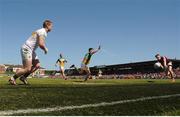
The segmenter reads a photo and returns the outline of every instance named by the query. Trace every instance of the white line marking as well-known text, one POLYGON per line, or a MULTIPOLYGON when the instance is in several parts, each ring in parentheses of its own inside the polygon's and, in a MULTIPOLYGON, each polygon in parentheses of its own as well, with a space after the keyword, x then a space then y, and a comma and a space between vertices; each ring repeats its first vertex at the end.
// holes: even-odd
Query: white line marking
POLYGON ((14 110, 0 111, 0 115, 2 116, 3 115, 7 115, 22 114, 33 113, 46 112, 59 111, 66 110, 79 109, 86 108, 95 107, 106 106, 110 106, 118 104, 122 104, 126 103, 135 102, 148 100, 159 99, 163 99, 173 97, 179 97, 180 95, 180 94, 172 94, 172 95, 156 96, 149 97, 145 97, 134 99, 124 100, 109 102, 105 102, 93 104, 88 104, 77 106, 66 106, 62 107, 58 106, 53 108, 44 108, 34 109, 30 109, 14 110))

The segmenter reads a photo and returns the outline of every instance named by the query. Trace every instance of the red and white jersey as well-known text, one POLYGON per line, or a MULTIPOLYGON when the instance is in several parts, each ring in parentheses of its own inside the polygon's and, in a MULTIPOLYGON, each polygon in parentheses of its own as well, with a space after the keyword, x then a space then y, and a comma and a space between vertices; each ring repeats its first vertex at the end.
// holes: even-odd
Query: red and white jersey
POLYGON ((29 37, 25 43, 24 45, 23 43, 23 47, 28 48, 32 51, 35 51, 38 47, 38 42, 37 37, 42 36, 44 37, 44 40, 47 36, 47 33, 45 29, 46 28, 42 28, 40 29, 36 30, 38 31, 33 32, 31 36, 29 37))
POLYGON ((166 60, 166 64, 168 64, 170 62, 168 58, 164 56, 161 56, 161 59, 157 61, 160 62, 163 66, 164 64, 164 58, 166 60))

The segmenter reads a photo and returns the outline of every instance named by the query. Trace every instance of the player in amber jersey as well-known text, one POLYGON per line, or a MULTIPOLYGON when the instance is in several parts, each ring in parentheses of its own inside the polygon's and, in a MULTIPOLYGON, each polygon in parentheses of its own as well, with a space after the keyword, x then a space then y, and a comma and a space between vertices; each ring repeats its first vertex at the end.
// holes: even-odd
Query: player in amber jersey
POLYGON ((67 79, 67 78, 64 72, 65 72, 64 66, 65 68, 65 63, 67 63, 67 60, 63 58, 62 54, 60 54, 60 57, 56 62, 55 66, 57 66, 57 64, 59 64, 60 72, 62 76, 66 81, 67 79))

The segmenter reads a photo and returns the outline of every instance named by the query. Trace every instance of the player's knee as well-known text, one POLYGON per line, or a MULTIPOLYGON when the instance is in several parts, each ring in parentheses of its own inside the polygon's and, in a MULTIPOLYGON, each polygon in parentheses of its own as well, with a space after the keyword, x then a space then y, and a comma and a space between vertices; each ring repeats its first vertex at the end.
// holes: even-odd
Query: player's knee
POLYGON ((88 70, 88 74, 91 74, 91 72, 92 71, 88 70))
POLYGON ((27 68, 25 68, 26 73, 27 72, 30 72, 31 70, 31 68, 29 67, 27 68))
POLYGON ((40 65, 37 65, 36 68, 39 69, 40 67, 40 65))
POLYGON ((40 68, 40 64, 38 64, 40 63, 36 64, 35 68, 36 66, 36 69, 38 69, 40 68))

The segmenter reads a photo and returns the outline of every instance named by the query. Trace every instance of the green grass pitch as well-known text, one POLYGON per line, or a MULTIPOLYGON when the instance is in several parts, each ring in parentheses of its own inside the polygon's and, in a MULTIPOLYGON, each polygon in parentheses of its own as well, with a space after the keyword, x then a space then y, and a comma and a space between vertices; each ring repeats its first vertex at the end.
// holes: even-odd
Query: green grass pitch
MULTIPOLYGON (((169 79, 155 80, 146 79, 132 80, 133 79, 125 80, 120 79, 104 80, 90 80, 86 82, 82 82, 81 83, 82 79, 67 80, 58 79, 42 78, 34 78, 28 79, 31 85, 21 85, 22 83, 19 81, 16 82, 20 85, 15 86, 9 85, 7 77, 0 77, 0 111, 16 110, 27 109, 50 108, 61 106, 61 107, 68 106, 77 106, 87 104, 95 104, 103 102, 110 102, 124 100, 141 98, 142 97, 159 96, 175 94, 180 94, 180 79, 173 83, 169 79)), ((13 115, 45 115, 49 116, 54 115, 54 116, 58 115, 63 116, 63 115, 72 116, 77 115, 75 116, 83 115, 81 116, 92 115, 96 115, 101 116, 105 115, 107 116, 114 115, 118 116, 125 115, 123 116, 130 115, 176 115, 180 115, 180 97, 169 97, 171 98, 159 99, 147 100, 114 105, 95 107, 91 107, 78 109, 74 109, 58 111, 43 112, 35 113, 25 113, 27 114, 19 113, 13 115)))

